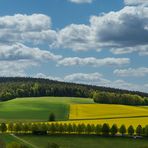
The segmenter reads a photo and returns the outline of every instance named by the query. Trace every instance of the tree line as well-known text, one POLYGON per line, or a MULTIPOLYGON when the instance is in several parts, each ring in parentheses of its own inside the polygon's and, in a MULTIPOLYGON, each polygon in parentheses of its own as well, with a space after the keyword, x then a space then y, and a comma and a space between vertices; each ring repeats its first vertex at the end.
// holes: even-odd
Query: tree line
POLYGON ((62 82, 47 79, 35 78, 15 77, 0 77, 0 101, 5 101, 19 97, 31 97, 52 96, 56 96, 79 97, 90 98, 88 97, 94 98, 94 101, 100 103, 109 103, 120 104, 141 105, 147 105, 148 103, 148 95, 147 93, 131 91, 112 88, 96 86, 79 84, 62 82))
POLYGON ((93 95, 94 102, 98 103, 109 104, 116 104, 131 105, 148 105, 148 98, 146 97, 142 97, 138 95, 134 94, 136 95, 126 94, 111 93, 109 92, 94 92, 93 95))
POLYGON ((122 135, 123 136, 133 136, 134 134, 138 136, 144 136, 148 137, 148 126, 147 124, 144 128, 140 125, 139 125, 134 129, 135 128, 131 125, 128 127, 127 128, 124 124, 119 127, 118 128, 117 124, 113 124, 110 128, 109 124, 105 123, 103 125, 99 124, 96 125, 92 124, 88 124, 80 123, 82 124, 68 123, 58 123, 54 122, 52 123, 9 123, 6 125, 5 123, 1 123, 0 127, 0 131, 1 133, 5 133, 24 134, 34 134, 38 135, 47 134, 76 134, 80 135, 83 134, 88 135, 92 135, 115 136, 118 134, 122 135))

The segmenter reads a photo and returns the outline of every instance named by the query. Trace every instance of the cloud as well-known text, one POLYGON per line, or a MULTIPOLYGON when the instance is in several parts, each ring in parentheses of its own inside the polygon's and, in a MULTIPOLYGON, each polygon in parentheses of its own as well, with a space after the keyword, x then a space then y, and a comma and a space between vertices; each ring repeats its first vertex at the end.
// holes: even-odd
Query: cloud
POLYGON ((49 76, 48 76, 42 73, 38 73, 34 76, 32 77, 39 78, 44 78, 52 80, 62 81, 64 80, 59 77, 49 76))
POLYGON ((87 3, 91 3, 95 0, 67 0, 69 1, 77 4, 87 3))
POLYGON ((123 65, 128 64, 130 63, 130 59, 126 58, 109 58, 99 59, 92 57, 83 58, 75 57, 67 57, 69 58, 65 58, 58 61, 58 65, 69 66, 81 65, 83 66, 87 65, 96 67, 103 66, 119 66, 123 65))
POLYGON ((48 42, 48 44, 52 43, 56 38, 56 31, 52 30, 51 27, 51 19, 49 16, 42 14, 36 14, 28 15, 16 14, 12 16, 6 16, 0 17, 0 43, 7 43, 5 44, 17 42, 24 43, 28 42, 32 43, 37 44, 48 42))
POLYGON ((35 66, 35 67, 39 65, 35 62, 30 60, 15 60, 13 61, 1 61, 0 64, 0 76, 6 76, 4 77, 9 76, 27 76, 25 70, 27 69, 35 66))
POLYGON ((14 60, 41 60, 39 61, 51 60, 55 61, 59 60, 62 56, 58 55, 55 55, 49 51, 43 50, 38 49, 40 48, 34 48, 28 47, 20 43, 16 43, 16 44, 9 45, 5 45, 4 43, 4 45, 0 44, 0 61, 5 60, 9 60, 7 61, 14 60))
POLYGON ((52 29, 52 24, 51 19, 49 16, 42 14, 37 14, 27 15, 17 14, 13 16, 8 16, 0 17, 0 44, 11 44, 20 43, 35 46, 33 45, 37 45, 44 44, 49 45, 50 48, 58 48, 71 49, 77 51, 95 50, 100 51, 104 49, 111 49, 111 52, 116 54, 121 53, 128 53, 137 52, 141 55, 147 55, 148 37, 148 7, 143 7, 127 6, 119 11, 114 12, 114 11, 107 13, 101 14, 98 16, 91 16, 90 20, 88 25, 82 24, 73 24, 69 25, 58 31, 52 29))
POLYGON ((12 29, 20 32, 23 31, 31 31, 46 30, 50 29, 51 25, 51 18, 43 14, 36 14, 28 15, 16 14, 13 16, 8 16, 0 17, 0 28, 4 28, 5 27, 7 29, 12 29))
POLYGON ((122 69, 118 69, 114 70, 114 72, 113 73, 118 76, 123 77, 143 77, 148 75, 148 68, 146 67, 139 67, 141 68, 132 69, 134 68, 122 69))
POLYGON ((85 25, 81 24, 83 25, 80 25, 72 24, 60 30, 57 34, 57 40, 55 40, 56 42, 51 46, 58 48, 62 47, 63 48, 69 49, 69 48, 74 50, 78 50, 78 51, 82 50, 95 49, 96 47, 95 42, 94 44, 93 36, 91 34, 91 28, 89 26, 85 25))
POLYGON ((127 54, 131 53, 136 52, 141 56, 147 56, 148 54, 148 45, 140 45, 142 46, 130 47, 116 48, 111 49, 111 51, 112 53, 117 55, 120 54, 127 54))
POLYGON ((125 5, 148 5, 148 1, 146 0, 124 0, 125 5))
POLYGON ((91 73, 87 74, 83 73, 73 73, 75 74, 68 75, 64 77, 65 82, 66 81, 75 82, 82 83, 80 82, 85 83, 89 83, 97 80, 98 82, 98 80, 104 83, 105 82, 107 81, 102 78, 102 74, 98 73, 91 73))
MULTIPOLYGON (((78 24, 72 24, 64 28, 57 32, 57 41, 56 39, 54 44, 53 42, 53 47, 60 48, 71 49, 76 51, 80 51, 92 50, 94 49, 99 51, 103 49, 110 49, 118 51, 118 50, 125 49, 132 49, 141 47, 142 51, 144 47, 146 48, 148 44, 148 7, 143 7, 127 6, 125 7, 119 11, 114 12, 114 11, 107 13, 101 14, 98 16, 92 16, 89 21, 90 21, 90 25, 78 24)), ((136 51, 141 53, 140 49, 136 51)))
POLYGON ((62 56, 60 55, 56 55, 50 52, 51 51, 42 50, 38 48, 32 48, 24 45, 20 43, 15 43, 17 44, 7 44, 9 45, 4 44, 0 44, 0 76, 27 76, 26 74, 26 70, 28 70, 30 68, 36 67, 40 65, 42 63, 48 61, 55 61, 55 62, 62 58, 62 56))
POLYGON ((108 87, 120 89, 130 90, 135 91, 139 91, 148 92, 147 89, 148 91, 148 85, 147 83, 143 85, 127 82, 123 80, 119 79, 118 79, 114 81, 109 80, 105 78, 104 77, 101 73, 96 72, 94 73, 75 73, 63 76, 64 77, 58 77, 48 76, 44 74, 40 73, 35 76, 35 77, 39 77, 44 78, 55 80, 62 81, 70 82, 84 84, 88 84, 92 85, 108 87))

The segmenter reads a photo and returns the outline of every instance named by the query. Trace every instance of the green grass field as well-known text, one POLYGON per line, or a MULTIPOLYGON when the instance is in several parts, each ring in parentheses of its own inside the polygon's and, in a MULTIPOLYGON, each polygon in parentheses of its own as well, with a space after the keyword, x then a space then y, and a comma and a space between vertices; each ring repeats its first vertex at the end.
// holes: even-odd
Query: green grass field
MULTIPOLYGON (((4 143, 5 141, 5 144, 9 144, 13 142, 16 142, 20 144, 25 144, 23 145, 29 146, 29 145, 25 143, 18 139, 17 139, 14 137, 8 134, 0 134, 0 141, 1 139, 4 143)), ((31 148, 33 147, 28 147, 31 148)), ((1 145, 0 147, 1 148, 1 145)))
POLYGON ((110 137, 106 138, 94 136, 65 136, 61 135, 63 136, 39 136, 41 137, 35 136, 21 136, 19 137, 37 146, 39 147, 37 148, 44 148, 46 147, 48 142, 53 143, 57 143, 60 147, 61 148, 110 148, 108 147, 113 148, 148 148, 148 139, 135 139, 137 140, 130 138, 124 138, 124 139, 120 137, 114 137, 116 138, 110 137))
POLYGON ((80 98, 60 97, 39 97, 37 98, 19 98, 5 102, 0 102, 0 121, 42 121, 47 121, 48 119, 49 114, 52 112, 56 115, 56 119, 59 120, 67 120, 69 115, 69 108, 70 104, 81 103, 89 103, 89 104, 93 103, 93 101, 92 99, 80 98))
POLYGON ((81 98, 59 97, 39 97, 37 98, 19 98, 5 102, 1 102, 0 105, 0 121, 3 122, 16 121, 29 122, 27 121, 34 122, 32 121, 37 122, 37 121, 42 122, 46 121, 47 122, 49 114, 54 113, 56 117, 56 120, 68 123, 73 123, 98 124, 108 123, 111 125, 110 126, 115 123, 119 126, 124 123, 127 126, 131 125, 131 124, 136 127, 136 126, 140 124, 144 127, 148 122, 148 107, 143 107, 127 106, 123 105, 101 104, 95 104, 92 99, 81 98))
POLYGON ((104 137, 92 136, 88 136, 82 135, 84 136, 72 135, 62 135, 44 136, 22 135, 18 135, 19 138, 26 142, 23 142, 15 138, 10 135, 6 134, 2 135, 0 135, 0 139, 4 141, 7 145, 8 144, 15 141, 15 142, 27 145, 30 148, 35 148, 33 147, 40 148, 46 148, 48 142, 49 143, 55 143, 59 145, 60 147, 61 148, 110 148, 108 147, 115 148, 132 148, 130 147, 137 148, 148 148, 148 139, 135 139, 131 138, 113 137, 104 137))
MULTIPOLYGON (((102 104, 95 104, 92 99, 81 98, 59 97, 39 97, 37 98, 19 98, 5 102, 0 102, 0 122, 18 121, 27 122, 38 122, 36 121, 42 122, 47 121, 50 113, 54 113, 58 122, 69 123, 73 123, 80 124, 78 123, 93 124, 98 124, 109 123, 111 127, 111 125, 115 123, 119 126, 124 123, 127 126, 132 125, 136 128, 138 124, 145 126, 148 122, 148 107, 140 107, 120 105, 102 104)), ((71 136, 62 135, 60 136, 35 136, 31 135, 19 136, 20 139, 27 141, 23 144, 29 143, 36 146, 36 148, 45 148, 48 142, 52 143, 56 143, 60 145, 60 148, 109 148, 107 147, 116 148, 148 148, 148 139, 137 139, 116 137, 117 138, 106 138, 94 136, 77 136, 79 135, 71 136)), ((21 143, 23 143, 22 141, 8 134, 3 134, 5 135, 0 135, 0 139, 4 140, 7 143, 14 141, 21 143)), ((32 148, 30 144, 28 148, 32 148)))

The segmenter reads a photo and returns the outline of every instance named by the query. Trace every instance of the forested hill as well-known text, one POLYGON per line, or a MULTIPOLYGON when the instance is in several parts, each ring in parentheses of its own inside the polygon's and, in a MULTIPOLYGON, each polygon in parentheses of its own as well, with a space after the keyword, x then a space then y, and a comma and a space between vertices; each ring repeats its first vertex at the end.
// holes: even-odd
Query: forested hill
POLYGON ((4 101, 18 97, 28 97, 47 96, 62 96, 81 97, 92 97, 94 91, 105 92, 111 92, 121 94, 136 94, 143 97, 148 97, 148 95, 147 93, 137 92, 125 90, 104 87, 87 85, 71 83, 61 82, 47 79, 35 78, 15 77, 0 77, 0 100, 3 101, 4 101))

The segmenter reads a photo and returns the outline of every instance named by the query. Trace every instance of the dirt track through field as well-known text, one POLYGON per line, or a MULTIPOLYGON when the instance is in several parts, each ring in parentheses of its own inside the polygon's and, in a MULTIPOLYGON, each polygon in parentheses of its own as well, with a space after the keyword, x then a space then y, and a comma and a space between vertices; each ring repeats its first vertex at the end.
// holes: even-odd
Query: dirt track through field
POLYGON ((31 146, 33 148, 38 148, 38 147, 27 141, 13 134, 10 134, 11 136, 26 144, 31 146))

